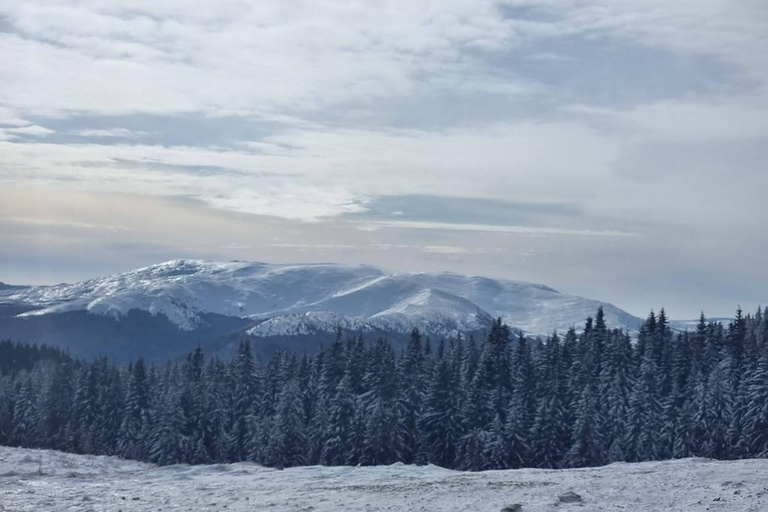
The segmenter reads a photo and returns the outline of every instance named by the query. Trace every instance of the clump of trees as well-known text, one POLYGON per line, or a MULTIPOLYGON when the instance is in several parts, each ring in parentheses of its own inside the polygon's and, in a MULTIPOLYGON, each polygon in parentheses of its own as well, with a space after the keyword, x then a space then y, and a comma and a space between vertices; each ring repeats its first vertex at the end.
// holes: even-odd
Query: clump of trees
POLYGON ((617 461, 641 461, 698 456, 721 458, 768 457, 768 314, 745 315, 739 310, 729 326, 703 318, 691 332, 674 333, 663 311, 648 316, 635 339, 624 331, 607 328, 602 309, 578 332, 574 329, 542 339, 515 335, 498 319, 480 343, 471 338, 431 341, 414 329, 407 347, 399 354, 384 340, 368 346, 359 338, 341 338, 315 356, 279 352, 265 362, 253 358, 249 341, 244 339, 231 362, 205 356, 199 348, 183 360, 148 366, 141 360, 119 367, 104 359, 84 363, 52 349, 0 342, 0 443, 15 446, 51 448, 79 453, 115 455, 162 464, 255 461, 268 466, 390 464, 398 461, 466 470, 531 467, 556 468, 594 466, 617 461))

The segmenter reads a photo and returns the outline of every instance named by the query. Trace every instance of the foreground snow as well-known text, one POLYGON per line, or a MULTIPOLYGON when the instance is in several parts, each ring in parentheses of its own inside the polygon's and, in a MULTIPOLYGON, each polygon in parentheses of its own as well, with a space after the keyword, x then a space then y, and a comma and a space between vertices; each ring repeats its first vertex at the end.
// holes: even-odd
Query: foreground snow
POLYGON ((633 464, 615 464, 600 468, 573 470, 526 470, 465 473, 438 468, 397 465, 376 468, 310 467, 276 470, 249 464, 156 467, 152 465, 100 456, 82 456, 50 451, 0 447, 0 510, 11 512, 34 511, 203 511, 213 510, 242 511, 380 511, 499 511, 509 504, 520 503, 523 511, 575 511, 626 510, 635 512, 664 511, 768 511, 768 460, 718 461, 699 459, 633 464), (583 497, 583 503, 558 503, 558 495, 571 490, 583 497))

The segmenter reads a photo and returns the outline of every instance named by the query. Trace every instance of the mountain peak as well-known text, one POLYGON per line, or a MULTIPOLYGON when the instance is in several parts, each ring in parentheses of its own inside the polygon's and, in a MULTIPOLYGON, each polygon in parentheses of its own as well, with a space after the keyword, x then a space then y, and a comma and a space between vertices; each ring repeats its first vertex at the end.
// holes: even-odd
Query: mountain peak
POLYGON ((490 318, 500 317, 511 326, 531 334, 546 334, 580 325, 602 305, 610 326, 634 329, 640 320, 613 306, 599 301, 563 294, 545 285, 445 272, 390 273, 373 266, 326 263, 277 265, 257 262, 175 259, 128 272, 66 285, 5 290, 0 291, 1 301, 36 308, 23 314, 30 316, 79 311, 121 317, 133 310, 147 311, 153 315, 162 314, 184 331, 198 329, 201 316, 208 313, 248 319, 256 324, 279 317, 304 324, 317 318, 328 324, 335 318, 346 318, 339 324, 364 325, 374 328, 407 332, 415 326, 437 336, 486 328, 490 318))

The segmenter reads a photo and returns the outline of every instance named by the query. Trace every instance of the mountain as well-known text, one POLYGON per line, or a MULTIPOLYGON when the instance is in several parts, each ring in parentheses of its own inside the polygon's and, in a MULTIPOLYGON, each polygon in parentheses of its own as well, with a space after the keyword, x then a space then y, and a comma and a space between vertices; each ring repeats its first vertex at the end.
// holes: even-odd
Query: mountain
MULTIPOLYGON (((670 320, 669 325, 671 329, 678 332, 695 331, 700 322, 700 319, 693 319, 689 320, 670 320)), ((706 317, 706 323, 720 323, 726 326, 735 319, 732 317, 706 317)))
POLYGON ((251 336, 264 351, 280 347, 313 349, 306 344, 332 339, 337 329, 398 340, 416 327, 428 335, 437 337, 484 331, 495 317, 501 317, 508 325, 529 334, 542 335, 580 325, 602 305, 609 326, 635 330, 641 321, 611 304, 561 293, 543 285, 449 273, 389 273, 376 267, 329 264, 278 265, 237 261, 225 262, 175 260, 124 273, 73 284, 0 288, 0 336, 64 346, 79 354, 91 356, 101 353, 120 358, 148 352, 157 357, 183 352, 198 344, 215 342, 222 347, 243 336, 251 336))
POLYGON ((19 286, 11 285, 1 282, 0 283, 0 291, 11 291, 16 290, 16 291, 27 288, 26 286, 19 286))

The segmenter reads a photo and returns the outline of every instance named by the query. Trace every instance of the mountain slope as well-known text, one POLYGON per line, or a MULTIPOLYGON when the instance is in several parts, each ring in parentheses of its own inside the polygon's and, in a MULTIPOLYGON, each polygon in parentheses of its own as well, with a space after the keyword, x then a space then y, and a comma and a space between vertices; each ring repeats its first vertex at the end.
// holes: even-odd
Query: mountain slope
MULTIPOLYGON (((280 265, 245 262, 216 262, 193 260, 175 260, 129 272, 72 284, 7 288, 0 288, 0 304, 15 308, 15 315, 4 315, 12 320, 14 336, 23 336, 24 326, 48 319, 85 312, 119 322, 129 318, 131 310, 165 318, 180 332, 194 333, 209 328, 211 316, 241 319, 245 334, 256 337, 307 335, 320 332, 331 333, 339 326, 349 331, 405 334, 415 327, 433 336, 448 336, 486 329, 494 317, 500 317, 511 326, 536 335, 581 325, 602 304, 609 326, 634 330, 641 321, 610 304, 560 293, 552 288, 528 283, 448 273, 388 273, 376 267, 328 264, 280 265)), ((9 321, 0 316, 0 337, 7 336, 9 321)))

